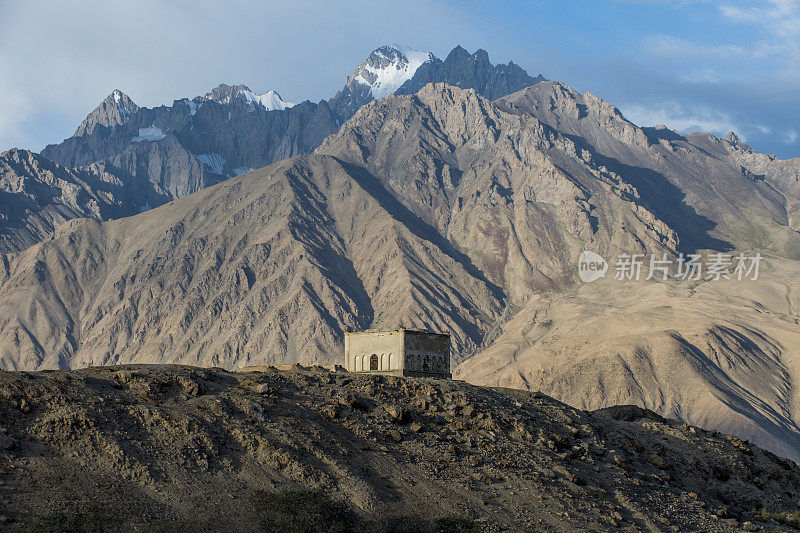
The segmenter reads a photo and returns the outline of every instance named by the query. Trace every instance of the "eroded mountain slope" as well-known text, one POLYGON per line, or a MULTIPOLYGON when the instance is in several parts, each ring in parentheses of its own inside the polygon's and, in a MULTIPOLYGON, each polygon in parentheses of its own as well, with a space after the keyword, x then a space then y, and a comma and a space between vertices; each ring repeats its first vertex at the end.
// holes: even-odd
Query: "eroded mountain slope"
POLYGON ((63 167, 27 150, 12 149, 0 155, 0 253, 7 253, 23 249, 52 235, 55 228, 62 223, 73 218, 92 218, 98 220, 123 216, 134 213, 129 204, 130 199, 120 180, 97 166, 74 170, 63 167))
MULTIPOLYGON (((507 293, 509 305, 502 317, 512 321, 487 332, 484 351, 458 368, 455 375, 473 382, 542 390, 576 406, 595 408, 631 402, 686 421, 737 433, 794 458, 800 458, 796 407, 797 323, 795 261, 798 236, 790 221, 791 191, 742 167, 734 136, 724 141, 702 133, 682 137, 663 128, 641 129, 626 120, 613 106, 589 94, 580 95, 562 84, 543 82, 491 104, 469 91, 429 85, 408 101, 389 99, 370 104, 318 149, 366 167, 396 193, 396 197, 437 228, 507 293), (660 284, 574 287, 578 253, 587 248, 613 260, 619 253, 672 254, 708 249, 765 253, 761 283, 716 285, 660 284)), ((771 161, 774 168, 792 169, 792 162, 771 161)))
POLYGON ((341 130, 324 141, 316 153, 330 154, 364 168, 379 179, 394 196, 471 259, 487 278, 504 290, 512 305, 522 305, 536 290, 564 288, 573 282, 573 260, 588 243, 603 252, 652 249, 673 251, 679 247, 680 235, 650 212, 635 189, 624 177, 595 162, 591 154, 531 115, 505 112, 474 92, 440 84, 430 84, 412 97, 389 97, 363 107, 341 130))
POLYGON ((323 155, 287 160, 134 217, 100 224, 88 221, 72 221, 58 228, 55 239, 6 258, 0 276, 0 335, 4 368, 61 368, 125 362, 177 362, 233 368, 248 364, 288 361, 320 362, 339 352, 343 327, 394 326, 399 323, 450 330, 459 349, 470 351, 481 341, 481 335, 500 312, 500 294, 430 230, 371 182, 370 176, 323 155))
POLYGON ((681 235, 682 249, 759 249, 794 259, 800 258, 800 237, 792 224, 797 194, 788 183, 797 181, 800 169, 796 160, 783 161, 753 151, 731 134, 725 141, 708 134, 694 133, 683 136, 664 127, 640 128, 630 122, 611 104, 590 93, 580 94, 563 83, 546 81, 497 100, 497 106, 510 112, 532 115, 574 141, 579 148, 589 150, 597 162, 620 174, 636 188, 647 208, 681 235), (777 177, 764 180, 766 173, 777 177))
POLYGON ((800 461, 800 402, 797 384, 800 377, 800 339, 798 307, 800 303, 800 283, 796 278, 797 262, 771 259, 757 281, 720 280, 710 281, 631 282, 609 279, 582 285, 566 293, 539 295, 503 327, 503 332, 492 345, 456 369, 454 376, 474 383, 544 391, 578 408, 592 409, 621 404, 636 404, 695 425, 731 432, 800 461))

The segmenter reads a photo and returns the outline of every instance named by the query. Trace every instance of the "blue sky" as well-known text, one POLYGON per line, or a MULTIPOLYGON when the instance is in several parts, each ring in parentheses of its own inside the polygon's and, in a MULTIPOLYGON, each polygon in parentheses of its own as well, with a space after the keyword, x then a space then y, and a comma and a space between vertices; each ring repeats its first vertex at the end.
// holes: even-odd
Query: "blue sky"
POLYGON ((288 101, 329 98, 343 85, 346 76, 377 46, 394 41, 444 57, 454 45, 487 50, 493 62, 513 60, 534 75, 539 73, 611 101, 630 119, 641 125, 665 124, 680 131, 702 130, 721 135, 733 130, 756 149, 784 157, 800 157, 800 0, 652 0, 488 1, 404 0, 400 2, 358 1, 227 2, 196 0, 87 1, 79 3, 50 0, 27 2, 0 0, 0 129, 0 151, 17 146, 36 150, 71 135, 84 116, 115 88, 122 89, 140 105, 154 106, 205 93, 220 82, 243 83, 260 92, 275 88, 288 101))

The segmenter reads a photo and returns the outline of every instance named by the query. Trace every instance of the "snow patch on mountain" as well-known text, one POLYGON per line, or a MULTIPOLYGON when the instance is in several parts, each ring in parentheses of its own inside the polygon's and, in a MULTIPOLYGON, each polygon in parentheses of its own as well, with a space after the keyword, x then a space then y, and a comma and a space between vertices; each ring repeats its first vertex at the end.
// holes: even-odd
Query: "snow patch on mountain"
POLYGON ((290 102, 284 101, 276 91, 270 90, 263 94, 258 95, 249 90, 242 93, 249 102, 253 103, 257 103, 263 106, 267 111, 276 110, 281 110, 292 107, 296 104, 290 102))
POLYGON ((404 83, 413 77, 418 68, 435 57, 431 52, 418 51, 406 46, 392 44, 375 49, 359 71, 356 81, 369 86, 373 97, 377 99, 387 96, 393 93, 404 83))
POLYGON ((196 102, 187 98, 184 100, 188 106, 189 108, 190 116, 194 116, 196 114, 197 110, 201 108, 202 106, 202 102, 196 102))
POLYGON ((137 131, 139 132, 138 136, 132 137, 131 140, 133 142, 152 141, 158 141, 166 137, 166 133, 154 124, 147 128, 141 128, 137 131))
POLYGON ((219 175, 223 175, 223 171, 226 161, 220 154, 214 153, 207 154, 200 154, 196 156, 198 160, 204 165, 212 172, 219 175))
POLYGON ((237 167, 233 169, 233 177, 237 176, 250 172, 254 170, 254 168, 248 167, 237 167))
POLYGON ((257 94, 244 85, 231 86, 226 84, 222 84, 205 96, 206 99, 212 100, 222 104, 229 104, 238 99, 242 99, 254 109, 258 105, 268 111, 279 110, 283 110, 294 106, 296 104, 284 100, 276 91, 270 90, 263 94, 257 94))

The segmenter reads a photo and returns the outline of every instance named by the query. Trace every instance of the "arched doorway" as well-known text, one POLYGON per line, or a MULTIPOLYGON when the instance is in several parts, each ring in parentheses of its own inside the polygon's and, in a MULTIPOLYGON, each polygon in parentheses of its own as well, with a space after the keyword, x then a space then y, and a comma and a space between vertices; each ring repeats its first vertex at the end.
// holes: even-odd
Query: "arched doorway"
POLYGON ((379 370, 379 359, 377 354, 372 354, 370 358, 370 369, 371 371, 375 371, 379 370))

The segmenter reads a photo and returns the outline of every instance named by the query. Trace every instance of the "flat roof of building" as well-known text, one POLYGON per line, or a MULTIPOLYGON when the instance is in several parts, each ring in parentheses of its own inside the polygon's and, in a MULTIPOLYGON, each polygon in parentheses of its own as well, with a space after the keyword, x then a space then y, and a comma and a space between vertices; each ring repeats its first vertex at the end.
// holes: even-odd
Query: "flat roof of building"
POLYGON ((450 336, 450 332, 437 332, 426 330, 421 330, 405 328, 399 328, 390 330, 373 329, 358 331, 345 331, 345 334, 355 334, 378 333, 388 333, 403 332, 424 334, 439 335, 450 336))

